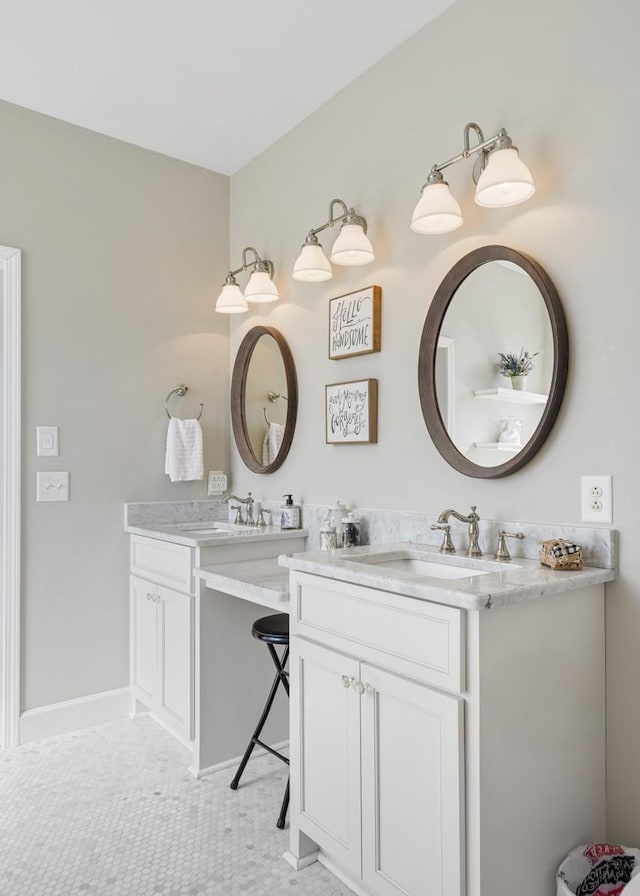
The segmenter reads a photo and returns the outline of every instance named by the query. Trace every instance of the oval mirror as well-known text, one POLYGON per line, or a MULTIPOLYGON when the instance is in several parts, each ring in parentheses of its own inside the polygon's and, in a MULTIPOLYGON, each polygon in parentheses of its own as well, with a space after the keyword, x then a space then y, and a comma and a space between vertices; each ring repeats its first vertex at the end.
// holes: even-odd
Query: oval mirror
POLYGON ((248 468, 257 473, 271 473, 278 469, 286 458, 292 442, 297 416, 297 380, 295 366, 289 346, 280 332, 273 327, 257 326, 249 331, 240 344, 233 369, 231 388, 231 415, 235 442, 241 457, 248 468))
POLYGON ((421 338, 418 367, 419 391, 424 421, 438 450, 451 466, 468 476, 479 478, 500 478, 519 470, 537 453, 550 432, 562 402, 568 371, 568 338, 565 318, 556 289, 544 270, 528 256, 503 246, 486 246, 471 252, 454 265, 441 283, 428 310, 421 338), (525 369, 529 375, 516 376, 525 369))

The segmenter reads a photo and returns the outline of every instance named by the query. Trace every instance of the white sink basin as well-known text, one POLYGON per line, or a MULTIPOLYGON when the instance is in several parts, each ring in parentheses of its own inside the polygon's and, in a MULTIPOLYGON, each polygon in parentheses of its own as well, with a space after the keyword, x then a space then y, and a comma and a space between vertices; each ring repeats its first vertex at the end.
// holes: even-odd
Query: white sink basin
POLYGON ((194 536, 224 536, 234 532, 245 533, 251 533, 259 530, 255 527, 247 526, 221 522, 193 522, 195 523, 176 524, 174 528, 194 536))
POLYGON ((471 567, 451 559, 428 559, 407 553, 406 554, 355 556, 349 559, 353 562, 379 567, 381 571, 386 570, 391 572, 398 571, 414 576, 443 579, 465 579, 487 574, 500 568, 499 564, 486 561, 478 561, 490 567, 485 569, 471 567))

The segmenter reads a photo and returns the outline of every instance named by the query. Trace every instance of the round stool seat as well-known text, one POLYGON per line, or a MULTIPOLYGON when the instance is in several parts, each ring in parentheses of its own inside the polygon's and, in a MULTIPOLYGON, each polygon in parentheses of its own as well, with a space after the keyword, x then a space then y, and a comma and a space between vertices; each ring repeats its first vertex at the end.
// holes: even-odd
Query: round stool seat
POLYGON ((289 616, 285 613, 279 613, 260 618, 254 622, 252 629, 252 636, 268 644, 289 645, 289 616))

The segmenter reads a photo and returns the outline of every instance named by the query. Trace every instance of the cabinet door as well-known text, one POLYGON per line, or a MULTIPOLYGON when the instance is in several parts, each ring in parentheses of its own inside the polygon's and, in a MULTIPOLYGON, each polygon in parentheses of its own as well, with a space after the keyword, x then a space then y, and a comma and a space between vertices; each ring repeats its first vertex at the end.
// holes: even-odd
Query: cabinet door
POLYGON ((157 627, 157 610, 159 600, 156 585, 136 577, 131 577, 130 582, 131 595, 132 649, 131 665, 132 681, 136 694, 149 708, 153 708, 157 686, 158 654, 157 627))
POLYGON ((362 817, 363 881, 368 892, 384 896, 460 896, 464 880, 463 865, 463 700, 362 663, 361 679, 366 689, 362 697, 362 817))
POLYGON ((158 590, 160 596, 158 626, 159 648, 159 677, 157 711, 163 716, 165 723, 184 740, 190 740, 192 736, 192 697, 193 693, 192 670, 192 628, 193 624, 192 597, 160 586, 158 590))
POLYGON ((292 663, 292 728, 291 732, 293 793, 298 793, 299 813, 296 819, 299 827, 348 873, 359 879, 361 870, 360 813, 360 698, 351 685, 359 679, 359 663, 350 657, 296 638, 293 642, 292 663))

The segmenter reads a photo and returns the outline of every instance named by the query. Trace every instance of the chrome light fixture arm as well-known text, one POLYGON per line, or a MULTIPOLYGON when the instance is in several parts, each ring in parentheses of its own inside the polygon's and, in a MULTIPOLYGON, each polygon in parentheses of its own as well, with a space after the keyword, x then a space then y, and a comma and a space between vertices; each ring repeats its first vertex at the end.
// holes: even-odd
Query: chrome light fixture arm
POLYGON ((473 177, 476 184, 480 174, 485 167, 488 156, 492 151, 499 149, 515 148, 511 139, 508 135, 506 129, 502 128, 492 137, 485 139, 482 129, 474 122, 469 122, 464 129, 463 139, 464 143, 462 152, 442 163, 433 165, 425 186, 429 184, 443 182, 442 176, 440 172, 460 161, 467 159, 475 153, 481 153, 479 171, 474 165, 473 177), (475 133, 478 141, 474 146, 470 145, 470 131, 475 133))
POLYGON ((235 275, 248 270, 266 272, 272 277, 274 272, 274 267, 272 262, 266 259, 262 259, 257 251, 252 246, 247 246, 242 251, 242 264, 239 268, 229 271, 225 280, 226 284, 235 284, 235 275), (252 252, 254 257, 251 261, 247 260, 247 253, 252 252))
POLYGON ((310 229, 305 240, 305 245, 314 245, 318 244, 317 234, 337 224, 353 224, 361 226, 365 235, 367 232, 367 223, 365 218, 357 214, 353 207, 348 207, 343 200, 336 198, 331 201, 329 207, 329 216, 328 221, 316 228, 310 229), (337 205, 341 208, 342 214, 336 216, 333 208, 337 205))

